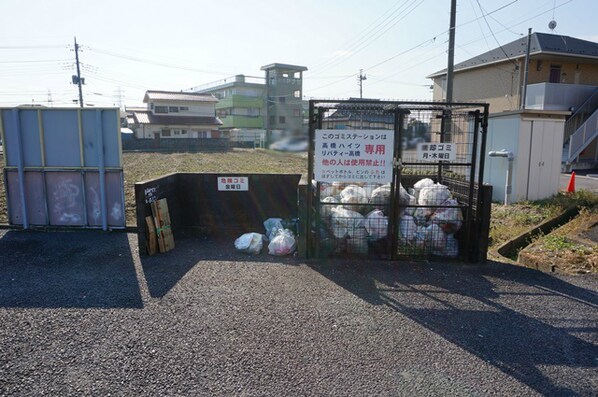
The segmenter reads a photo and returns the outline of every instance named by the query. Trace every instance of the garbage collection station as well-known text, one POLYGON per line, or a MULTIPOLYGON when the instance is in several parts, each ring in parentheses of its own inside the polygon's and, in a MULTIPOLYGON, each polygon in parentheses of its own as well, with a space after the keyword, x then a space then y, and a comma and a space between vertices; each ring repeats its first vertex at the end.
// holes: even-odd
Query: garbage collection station
MULTIPOLYGON (((139 246, 146 247, 150 229, 144 220, 152 214, 151 203, 166 197, 171 208, 172 230, 196 230, 215 236, 225 236, 232 241, 243 233, 268 234, 268 223, 275 219, 283 220, 294 238, 300 256, 306 258, 351 257, 386 259, 447 257, 476 262, 486 260, 492 187, 482 185, 485 147, 488 105, 476 103, 391 102, 370 100, 332 101, 311 100, 310 104, 309 129, 308 178, 304 181, 299 174, 198 174, 178 173, 135 184, 139 246), (428 139, 418 142, 417 148, 407 150, 402 143, 412 136, 416 127, 428 139)), ((248 245, 252 237, 246 236, 248 245)))
POLYGON ((492 187, 482 185, 488 111, 488 104, 471 103, 392 102, 373 100, 321 101, 312 100, 310 104, 310 145, 308 174, 310 178, 306 193, 303 229, 306 239, 306 257, 357 256, 389 259, 447 257, 476 262, 486 260, 492 187), (416 135, 417 147, 410 150, 403 144, 416 135))

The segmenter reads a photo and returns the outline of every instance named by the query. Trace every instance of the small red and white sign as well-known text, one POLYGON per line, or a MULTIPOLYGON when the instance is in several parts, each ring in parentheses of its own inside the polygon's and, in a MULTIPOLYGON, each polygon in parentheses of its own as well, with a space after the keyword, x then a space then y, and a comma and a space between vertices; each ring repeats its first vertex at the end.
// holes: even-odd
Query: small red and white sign
POLYGON ((248 177, 242 176, 222 176, 218 178, 218 191, 248 191, 248 177))

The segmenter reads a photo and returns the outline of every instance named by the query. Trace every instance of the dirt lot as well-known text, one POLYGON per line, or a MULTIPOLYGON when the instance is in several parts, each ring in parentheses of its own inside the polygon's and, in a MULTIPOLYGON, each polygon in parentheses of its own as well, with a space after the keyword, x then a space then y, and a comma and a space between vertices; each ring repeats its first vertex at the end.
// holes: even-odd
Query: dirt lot
MULTIPOLYGON (((127 225, 135 226, 134 183, 174 172, 201 172, 294 173, 307 174, 307 159, 305 154, 281 153, 268 150, 235 149, 230 151, 220 152, 192 153, 123 153, 127 225)), ((495 248, 507 240, 557 214, 572 205, 580 205, 590 208, 598 203, 598 195, 587 192, 582 192, 572 196, 561 195, 553 199, 532 203, 519 203, 506 207, 499 204, 493 204, 491 222, 491 248, 495 248)), ((7 223, 7 213, 3 182, 0 186, 0 223, 7 223)), ((3 167, 3 160, 0 155, 0 173, 3 167)))

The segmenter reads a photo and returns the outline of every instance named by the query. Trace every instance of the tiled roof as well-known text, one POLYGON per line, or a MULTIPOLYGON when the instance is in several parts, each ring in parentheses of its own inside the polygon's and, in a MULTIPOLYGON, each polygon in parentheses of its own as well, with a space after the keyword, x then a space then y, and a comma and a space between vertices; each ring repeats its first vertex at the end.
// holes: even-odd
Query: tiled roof
POLYGON ((223 124, 219 118, 206 116, 181 116, 159 115, 152 114, 152 111, 140 111, 138 112, 134 112, 133 116, 136 124, 148 124, 171 125, 207 125, 218 126, 223 124))
MULTIPOLYGON (((573 56, 598 59, 598 43, 566 36, 560 35, 541 33, 533 33, 531 38, 530 49, 530 55, 545 54, 573 56)), ((507 44, 484 53, 460 63, 456 64, 454 68, 455 71, 482 66, 493 63, 505 61, 507 58, 516 59, 525 56, 527 47, 527 36, 526 36, 507 44)), ((446 74, 446 68, 427 76, 430 78, 441 76, 446 74)))
POLYGON ((171 91, 155 91, 147 90, 144 99, 144 103, 146 103, 150 100, 159 100, 182 101, 205 102, 218 102, 218 99, 214 97, 214 96, 196 93, 173 92, 171 91))

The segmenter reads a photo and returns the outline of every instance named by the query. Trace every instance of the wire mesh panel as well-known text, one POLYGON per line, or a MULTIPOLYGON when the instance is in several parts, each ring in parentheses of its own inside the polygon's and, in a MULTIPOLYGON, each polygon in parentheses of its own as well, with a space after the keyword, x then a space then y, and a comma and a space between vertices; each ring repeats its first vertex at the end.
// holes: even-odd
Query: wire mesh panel
POLYGON ((414 102, 387 102, 371 100, 310 101, 310 135, 309 174, 312 178, 308 213, 310 229, 308 256, 360 256, 392 259, 402 257, 458 257, 470 251, 472 226, 475 222, 477 197, 476 178, 481 182, 477 153, 484 141, 477 138, 482 135, 480 128, 487 115, 487 106, 482 104, 445 104, 414 102))

